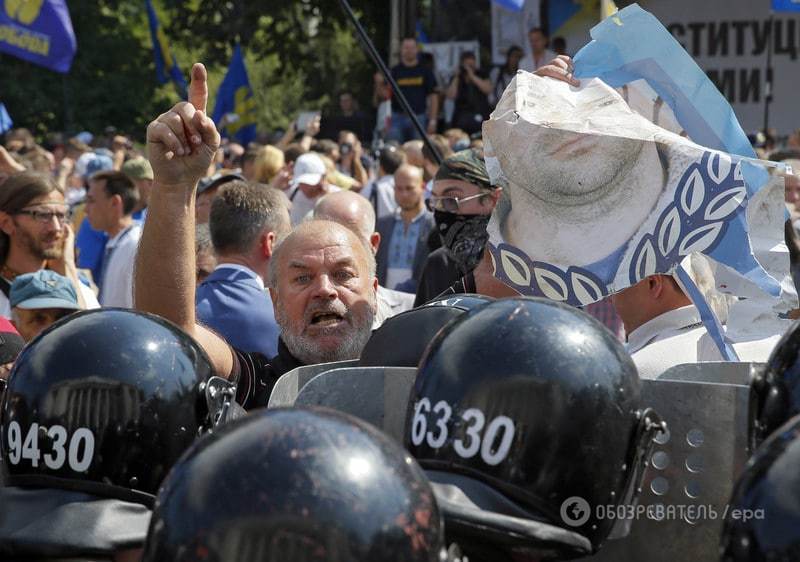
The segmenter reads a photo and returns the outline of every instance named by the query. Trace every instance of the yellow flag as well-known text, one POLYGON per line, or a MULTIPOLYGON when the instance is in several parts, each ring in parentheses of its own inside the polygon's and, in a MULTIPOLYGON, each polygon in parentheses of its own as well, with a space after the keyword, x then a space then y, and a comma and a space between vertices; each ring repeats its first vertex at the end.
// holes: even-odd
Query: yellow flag
POLYGON ((614 0, 601 0, 601 7, 600 5, 601 12, 600 17, 601 21, 610 16, 616 13, 619 10, 615 4, 614 0))

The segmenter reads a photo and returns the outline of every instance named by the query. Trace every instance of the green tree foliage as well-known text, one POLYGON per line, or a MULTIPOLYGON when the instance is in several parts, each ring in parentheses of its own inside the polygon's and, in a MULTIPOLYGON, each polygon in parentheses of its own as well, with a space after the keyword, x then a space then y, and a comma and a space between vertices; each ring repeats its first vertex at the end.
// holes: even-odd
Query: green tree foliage
MULTIPOLYGON (((246 54, 247 67, 259 109, 258 124, 261 131, 285 127, 299 110, 329 108, 340 88, 352 88, 363 105, 368 105, 371 96, 373 64, 366 57, 337 0, 273 0, 269 2, 246 2, 242 0, 153 0, 181 70, 188 73, 193 60, 203 61, 209 69, 211 99, 209 111, 213 108, 214 94, 227 69, 235 40, 241 42, 246 54)), ((70 74, 62 75, 6 55, 0 55, 0 97, 17 125, 29 127, 39 135, 56 130, 74 132, 84 129, 101 133, 109 124, 142 140, 147 122, 179 99, 173 84, 157 84, 144 0, 98 0, 91 2, 69 2, 69 8, 79 47, 70 74)), ((355 0, 351 1, 378 47, 386 54, 389 31, 388 1, 355 0)))

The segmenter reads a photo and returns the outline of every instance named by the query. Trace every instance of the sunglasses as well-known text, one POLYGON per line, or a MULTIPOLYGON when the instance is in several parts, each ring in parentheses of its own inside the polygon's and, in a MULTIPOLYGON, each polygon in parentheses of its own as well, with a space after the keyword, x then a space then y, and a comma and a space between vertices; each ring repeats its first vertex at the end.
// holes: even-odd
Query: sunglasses
POLYGON ((452 197, 430 197, 426 202, 426 206, 429 211, 442 211, 452 213, 457 213, 462 203, 485 196, 487 193, 480 193, 475 195, 462 198, 452 197))

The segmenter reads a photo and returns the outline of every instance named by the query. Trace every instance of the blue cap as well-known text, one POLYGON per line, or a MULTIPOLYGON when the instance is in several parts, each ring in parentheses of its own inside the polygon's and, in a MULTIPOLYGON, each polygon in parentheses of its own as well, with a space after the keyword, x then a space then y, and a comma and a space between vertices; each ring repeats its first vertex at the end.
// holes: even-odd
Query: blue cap
POLYGON ((43 309, 48 308, 80 310, 75 289, 67 278, 49 270, 40 270, 33 273, 23 274, 15 278, 11 286, 9 300, 12 308, 18 307, 24 309, 43 309))
POLYGON ((113 168, 113 159, 106 155, 95 153, 93 158, 89 159, 86 166, 86 169, 84 178, 89 179, 96 173, 101 171, 112 170, 113 168))

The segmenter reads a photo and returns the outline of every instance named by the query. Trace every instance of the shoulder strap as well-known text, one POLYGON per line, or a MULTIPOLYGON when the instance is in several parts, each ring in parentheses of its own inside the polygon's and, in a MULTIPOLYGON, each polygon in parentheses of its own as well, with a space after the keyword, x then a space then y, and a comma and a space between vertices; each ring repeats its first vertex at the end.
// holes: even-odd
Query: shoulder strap
POLYGON ((6 279, 2 277, 0 277, 0 290, 6 297, 10 299, 10 295, 11 283, 6 279))

